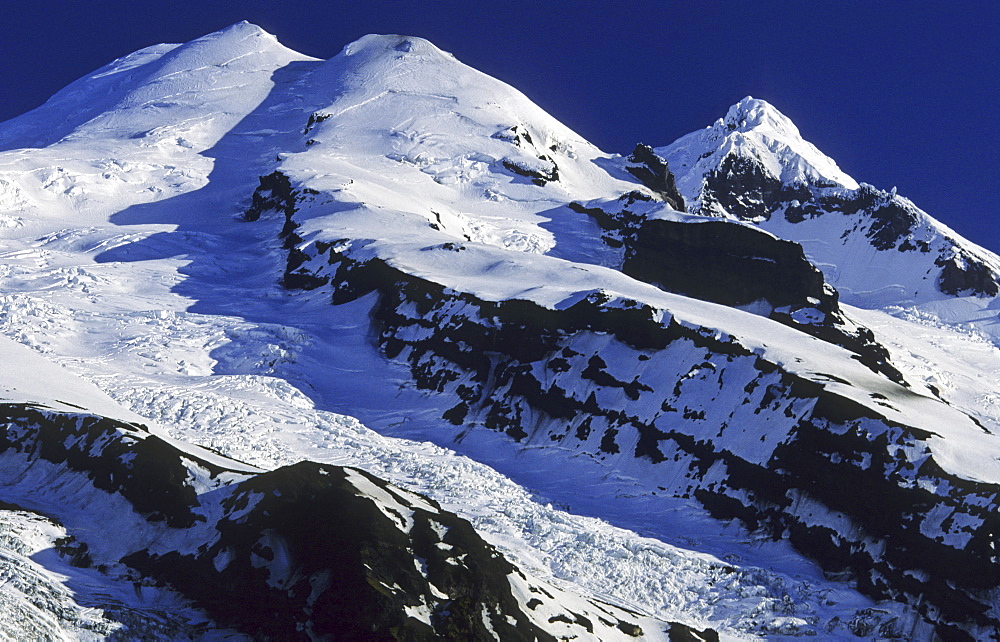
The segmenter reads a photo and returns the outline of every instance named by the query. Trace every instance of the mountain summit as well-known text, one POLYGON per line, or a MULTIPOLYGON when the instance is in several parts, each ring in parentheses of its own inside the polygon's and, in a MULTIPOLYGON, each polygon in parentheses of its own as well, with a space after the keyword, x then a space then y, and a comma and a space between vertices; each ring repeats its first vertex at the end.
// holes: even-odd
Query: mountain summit
POLYGON ((724 119, 656 150, 677 174, 677 183, 690 209, 700 214, 749 221, 781 237, 798 242, 846 301, 866 308, 898 304, 926 304, 952 295, 973 295, 985 303, 1000 293, 1000 266, 992 254, 966 241, 898 194, 859 183, 842 172, 835 163, 802 138, 793 124, 768 103, 748 97, 731 107, 724 119))
MULTIPOLYGON (((724 163, 756 162, 771 176, 786 184, 809 183, 836 185, 850 189, 857 189, 858 184, 838 168, 835 162, 802 138, 796 126, 769 103, 748 96, 731 107, 725 116, 706 129, 683 137, 660 152, 666 154, 679 178, 679 184, 686 199, 693 203, 701 198, 701 185, 697 179, 712 169, 718 169, 724 163)), ((714 209, 713 213, 722 214, 722 209, 714 209)))
POLYGON ((84 139, 91 144, 100 139, 158 139, 175 128, 183 129, 185 140, 204 149, 212 144, 258 104, 273 86, 272 77, 275 71, 295 61, 313 60, 281 45, 276 38, 257 26, 244 22, 181 45, 162 44, 148 47, 114 61, 61 90, 39 108, 6 122, 0 135, 0 148, 45 147, 57 142, 84 139))
POLYGON ((148 46, 69 85, 40 108, 0 125, 0 319, 4 424, 0 427, 2 556, 16 580, 0 589, 0 622, 13 637, 361 637, 541 639, 712 639, 721 636, 935 639, 985 639, 1000 629, 996 545, 1000 531, 999 258, 958 236, 902 196, 854 180, 800 135, 794 124, 767 102, 746 97, 710 126, 662 147, 639 141, 626 157, 601 151, 508 85, 470 68, 424 39, 399 35, 366 35, 326 62, 295 53, 255 25, 242 23, 184 44, 148 46))

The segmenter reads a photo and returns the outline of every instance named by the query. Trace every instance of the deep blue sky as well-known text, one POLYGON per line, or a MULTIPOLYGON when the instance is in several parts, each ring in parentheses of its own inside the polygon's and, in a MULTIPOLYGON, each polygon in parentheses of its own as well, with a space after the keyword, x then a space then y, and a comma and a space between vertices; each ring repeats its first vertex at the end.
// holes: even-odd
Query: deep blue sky
POLYGON ((215 0, 155 2, 0 0, 0 71, 0 122, 38 105, 62 86, 111 60, 151 43, 187 41, 242 19, 261 25, 293 49, 324 59, 336 55, 345 44, 367 33, 401 33, 426 37, 470 65, 516 86, 549 112, 606 151, 628 152, 638 140, 661 146, 690 131, 707 126, 745 95, 767 99, 792 119, 807 137, 857 179, 887 189, 894 186, 924 209, 974 241, 1000 252, 1000 2, 836 1, 604 1, 509 0, 482 2, 471 0, 377 1, 215 0))

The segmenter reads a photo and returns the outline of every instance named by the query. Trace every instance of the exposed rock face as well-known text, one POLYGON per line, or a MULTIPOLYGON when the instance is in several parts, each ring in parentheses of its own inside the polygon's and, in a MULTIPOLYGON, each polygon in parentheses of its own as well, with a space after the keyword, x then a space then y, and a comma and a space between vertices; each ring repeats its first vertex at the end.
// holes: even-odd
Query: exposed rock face
MULTIPOLYGON (((643 635, 651 621, 609 605, 574 598, 578 613, 561 605, 565 592, 524 575, 475 532, 469 523, 422 496, 397 488, 361 470, 304 462, 261 474, 237 473, 168 444, 139 426, 93 415, 58 412, 23 404, 0 405, 0 456, 4 461, 0 495, 28 507, 41 506, 65 522, 70 533, 63 550, 77 566, 96 567, 144 583, 164 584, 184 594, 218 622, 262 639, 493 639, 554 640, 565 635, 630 638, 643 635), (105 517, 104 529, 95 530, 86 526, 99 514, 105 517), (39 487, 24 480, 29 468, 32 479, 49 482, 39 487)), ((673 639, 712 639, 715 633, 672 624, 668 635, 673 639)))
MULTIPOLYGON (((254 193, 250 207, 244 213, 244 220, 251 222, 257 221, 263 213, 270 211, 277 212, 284 216, 284 224, 280 234, 284 249, 288 252, 283 283, 286 287, 307 290, 319 287, 327 283, 326 279, 314 276, 299 268, 308 258, 297 246, 302 240, 295 232, 298 225, 293 218, 296 208, 297 193, 293 190, 289 178, 277 170, 269 175, 260 177, 260 184, 254 193)), ((323 122, 321 117, 317 122, 323 122)))
POLYGON ((621 272, 643 281, 656 284, 666 290, 729 306, 745 305, 762 300, 774 306, 800 304, 810 297, 826 299, 826 307, 831 310, 836 304, 835 296, 824 289, 822 274, 806 261, 799 246, 776 238, 751 227, 722 220, 658 217, 660 213, 649 197, 633 191, 615 201, 584 204, 570 203, 570 209, 590 215, 608 234, 602 237, 606 244, 624 248, 621 272))
POLYGON ((699 212, 705 215, 717 215, 722 212, 738 212, 737 217, 744 220, 765 220, 769 217, 772 204, 782 195, 783 187, 781 181, 770 175, 758 161, 730 154, 723 160, 720 167, 706 176, 699 212))
POLYGON ((677 188, 674 176, 665 160, 656 154, 650 146, 643 144, 637 144, 633 152, 628 158, 627 171, 635 177, 641 183, 658 195, 672 208, 682 212, 686 210, 684 200, 677 188))
POLYGON ((997 296, 1000 292, 1000 278, 995 271, 975 257, 957 249, 949 254, 944 254, 935 260, 935 265, 942 268, 937 284, 942 293, 952 295, 974 295, 997 296))
MULTIPOLYGON (((0 451, 7 453, 19 453, 29 458, 37 458, 83 474, 92 481, 94 488, 109 493, 119 494, 131 504, 135 512, 144 515, 150 522, 162 522, 170 528, 189 528, 206 519, 198 510, 200 506, 195 488, 186 482, 189 472, 182 462, 176 449, 155 436, 148 435, 144 428, 93 415, 74 415, 54 413, 30 405, 2 404, 0 408, 0 420, 4 429, 0 433, 0 451)), ((211 467, 216 474, 222 470, 211 467)))
POLYGON ((878 252, 906 252, 933 253, 935 267, 942 268, 933 284, 941 293, 953 295, 996 296, 1000 291, 1000 276, 981 259, 960 248, 948 237, 935 239, 927 232, 925 217, 913 204, 894 194, 863 184, 855 191, 830 190, 820 186, 784 185, 763 173, 759 165, 730 156, 724 161, 723 168, 707 177, 703 202, 708 210, 719 207, 741 219, 757 222, 767 230, 767 221, 774 215, 782 215, 788 222, 796 224, 825 215, 841 215, 853 218, 853 226, 845 232, 841 240, 846 243, 854 236, 863 237, 878 252))
POLYGON ((889 352, 876 341, 871 331, 847 320, 840 311, 837 293, 825 283, 822 273, 807 260, 800 245, 777 238, 752 226, 721 219, 673 218, 663 217, 649 199, 634 191, 613 202, 569 205, 576 211, 590 215, 608 233, 602 238, 608 245, 624 247, 621 271, 634 278, 656 285, 665 290, 729 306, 762 306, 762 313, 783 324, 855 352, 863 363, 899 383, 903 377, 889 362, 889 352))
POLYGON ((361 471, 303 462, 240 482, 222 504, 226 515, 215 525, 221 535, 215 543, 190 554, 137 552, 124 558, 125 563, 190 595, 223 622, 236 623, 256 636, 274 639, 335 635, 342 639, 432 639, 442 636, 453 639, 487 637, 489 626, 508 639, 555 639, 529 619, 513 596, 508 576, 517 572, 464 521, 421 498, 404 493, 361 471), (382 494, 384 505, 372 499, 382 494), (204 577, 217 577, 209 584, 204 577))
POLYGON ((505 158, 501 159, 501 166, 516 175, 530 179, 532 183, 540 187, 552 182, 559 180, 559 169, 556 162, 548 152, 555 151, 554 147, 548 150, 540 149, 528 129, 522 125, 515 125, 494 135, 493 138, 510 143, 527 155, 521 159, 505 158))
POLYGON ((709 221, 693 224, 659 219, 646 221, 639 228, 630 244, 622 270, 627 274, 643 281, 659 284, 667 290, 731 306, 746 305, 762 299, 777 307, 801 304, 811 297, 820 302, 819 306, 830 312, 836 307, 836 299, 824 285, 822 274, 807 261, 799 245, 763 234, 752 228, 733 224, 726 221, 709 221))

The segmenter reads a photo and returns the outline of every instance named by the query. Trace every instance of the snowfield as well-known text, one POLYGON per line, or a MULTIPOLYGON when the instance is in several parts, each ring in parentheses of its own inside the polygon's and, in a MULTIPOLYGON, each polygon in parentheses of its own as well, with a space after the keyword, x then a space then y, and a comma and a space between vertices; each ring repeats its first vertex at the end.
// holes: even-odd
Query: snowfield
MULTIPOLYGON (((636 612, 649 622, 677 621, 733 639, 786 636, 931 638, 932 630, 913 607, 891 600, 876 602, 796 552, 788 542, 749 532, 735 520, 716 520, 691 497, 671 496, 646 460, 606 463, 550 441, 513 441, 501 432, 465 429, 443 422, 435 395, 415 385, 403 358, 386 359, 371 327, 377 292, 334 307, 329 290, 282 288, 288 273, 280 207, 262 208, 256 221, 246 220, 263 177, 280 170, 301 192, 294 233, 311 274, 334 277, 323 246, 359 262, 375 259, 416 278, 488 302, 520 300, 562 312, 596 292, 618 306, 645 305, 662 322, 727 341, 842 399, 872 408, 876 418, 929 431, 926 453, 947 473, 966 480, 1000 485, 1000 304, 995 296, 946 295, 898 262, 915 256, 929 270, 937 253, 878 254, 853 236, 847 249, 831 247, 845 227, 833 214, 793 225, 779 217, 753 222, 774 236, 802 242, 808 256, 842 294, 844 316, 872 330, 905 380, 902 385, 865 366, 847 350, 750 311, 670 293, 621 273, 621 251, 600 241, 599 224, 567 206, 649 191, 629 175, 624 158, 602 152, 509 87, 466 66, 419 37, 365 36, 327 62, 293 53, 256 26, 242 23, 184 45, 156 45, 124 57, 67 87, 35 111, 0 125, 0 372, 2 400, 94 413, 146 426, 181 449, 197 444, 244 463, 243 472, 267 471, 304 460, 357 468, 434 500, 467 520, 514 564, 562 590, 636 612)), ((97 570, 72 570, 51 549, 63 531, 38 515, 11 509, 0 533, 0 573, 14 579, 0 588, 0 625, 10 637, 97 639, 113 635, 119 616, 110 600, 153 622, 182 599, 169 591, 139 601, 116 593, 96 599, 97 570)), ((712 127, 658 150, 678 175, 677 186, 689 206, 702 198, 703 176, 720 155, 749 153, 780 181, 809 183, 838 194, 862 189, 767 103, 747 99, 712 127)), ((916 229, 936 249, 959 246, 1000 272, 1000 260, 922 214, 916 229)), ((761 444, 772 428, 760 423, 717 447, 764 465, 772 453, 761 444)), ((794 510, 835 531, 855 528, 849 517, 801 499, 794 510)), ((920 523, 961 550, 971 533, 942 516, 920 523)), ((595 332, 573 344, 575 349, 632 351, 595 332)), ((642 371, 646 384, 671 367, 665 356, 642 371)), ((607 366, 622 381, 633 378, 624 358, 607 366)), ((670 210, 657 215, 676 222, 693 218, 670 210)))

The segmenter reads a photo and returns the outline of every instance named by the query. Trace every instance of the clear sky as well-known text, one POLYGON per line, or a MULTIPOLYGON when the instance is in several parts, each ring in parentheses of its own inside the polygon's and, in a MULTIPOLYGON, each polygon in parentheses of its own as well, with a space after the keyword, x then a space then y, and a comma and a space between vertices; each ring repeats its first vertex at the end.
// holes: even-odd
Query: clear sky
POLYGON ((259 24, 292 49, 326 59, 365 33, 400 33, 425 37, 466 63, 515 86, 556 117, 606 151, 627 152, 639 141, 661 146, 724 115, 729 105, 746 95, 766 99, 791 118, 805 136, 858 180, 887 189, 897 185, 899 193, 972 240, 1000 252, 1000 1, 943 2, 888 0, 847 1, 691 0, 604 1, 346 0, 175 0, 160 2, 100 0, 20 1, 0 0, 0 122, 32 108, 69 82, 118 57, 157 42, 184 42, 244 19, 259 24))

